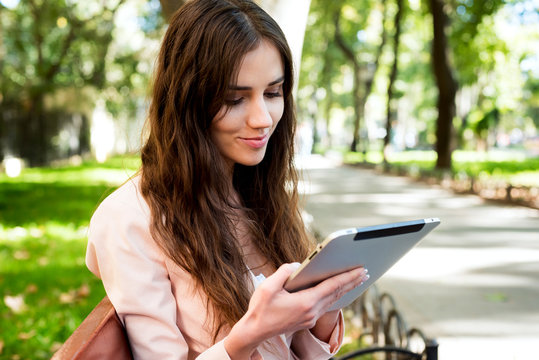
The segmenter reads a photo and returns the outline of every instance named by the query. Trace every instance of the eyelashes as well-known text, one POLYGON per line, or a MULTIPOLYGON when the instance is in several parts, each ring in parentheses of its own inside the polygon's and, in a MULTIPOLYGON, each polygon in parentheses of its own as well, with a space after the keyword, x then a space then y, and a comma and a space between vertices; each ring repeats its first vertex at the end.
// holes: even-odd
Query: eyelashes
MULTIPOLYGON (((225 102, 228 106, 235 106, 241 104, 245 99, 245 97, 240 97, 236 98, 226 99, 225 102)), ((271 99, 283 97, 283 94, 279 91, 275 92, 265 92, 264 95, 266 98, 271 99)))
POLYGON ((238 105, 243 101, 243 97, 236 99, 229 99, 225 100, 225 103, 230 106, 233 106, 238 105))
POLYGON ((272 98, 280 97, 284 96, 280 93, 282 92, 268 92, 264 94, 266 95, 265 96, 269 98, 272 98))

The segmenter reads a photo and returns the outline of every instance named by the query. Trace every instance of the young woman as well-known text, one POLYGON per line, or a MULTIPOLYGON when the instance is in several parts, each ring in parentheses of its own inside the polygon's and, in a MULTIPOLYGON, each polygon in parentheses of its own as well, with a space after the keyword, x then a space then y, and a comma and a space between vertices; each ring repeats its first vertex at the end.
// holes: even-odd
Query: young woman
POLYGON ((141 151, 142 165, 140 172, 102 202, 91 221, 86 262, 90 270, 102 279, 105 289, 127 331, 135 359, 327 359, 339 349, 344 331, 341 311, 327 311, 338 298, 365 280, 366 272, 360 268, 331 278, 312 288, 290 294, 282 287, 296 266, 290 263, 303 260, 312 248, 297 206, 296 175, 292 164, 295 121, 292 93, 293 77, 291 54, 283 34, 274 20, 250 0, 192 0, 182 7, 170 21, 158 59, 149 116, 149 136, 141 151))

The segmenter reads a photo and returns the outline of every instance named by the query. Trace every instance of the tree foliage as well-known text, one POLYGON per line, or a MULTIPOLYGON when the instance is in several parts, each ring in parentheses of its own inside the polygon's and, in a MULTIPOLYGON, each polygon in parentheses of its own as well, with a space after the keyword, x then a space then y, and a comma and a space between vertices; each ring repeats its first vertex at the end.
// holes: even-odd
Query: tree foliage
POLYGON ((495 144, 498 135, 521 131, 529 137, 537 133, 536 108, 538 71, 531 70, 539 64, 539 59, 531 50, 538 41, 539 15, 533 16, 535 4, 528 0, 469 0, 431 1, 442 15, 433 17, 429 3, 416 0, 403 1, 400 7, 397 0, 376 1, 344 0, 330 2, 313 0, 305 41, 299 92, 300 113, 304 120, 311 118, 320 140, 318 147, 343 146, 356 141, 356 119, 361 119, 359 129, 360 139, 370 139, 369 148, 381 149, 384 136, 394 150, 416 147, 437 149, 439 160, 437 168, 451 168, 451 152, 457 146, 465 148, 479 146, 487 140, 495 144), (369 82, 368 65, 377 64, 372 83, 372 91, 367 91, 369 82), (409 9, 401 20, 398 8, 409 9), (335 21, 335 13, 340 14, 339 22, 335 21), (514 34, 510 40, 507 29, 514 34), (445 37, 440 46, 440 36, 445 37), (398 63, 398 71, 392 69, 398 63), (323 139, 329 135, 332 140, 323 139), (362 83, 358 88, 354 83, 362 83))
MULTIPOLYGON (((325 2, 318 0, 314 0, 311 4, 310 25, 307 30, 304 51, 305 55, 300 80, 300 85, 310 89, 310 104, 318 102, 324 110, 318 116, 311 110, 311 115, 315 117, 319 116, 325 119, 325 132, 329 135, 331 126, 329 121, 332 117, 331 110, 334 104, 340 104, 342 108, 349 112, 350 116, 346 115, 346 122, 351 123, 353 129, 350 141, 350 149, 356 150, 360 141, 361 122, 364 116, 366 101, 372 89, 374 77, 378 67, 382 49, 386 39, 384 31, 385 27, 380 25, 384 20, 385 9, 384 2, 379 3, 367 0, 325 2), (369 22, 374 22, 376 30, 368 35, 363 29, 368 27, 369 22), (319 55, 323 54, 322 62, 319 55)), ((318 108, 315 104, 309 108, 318 108)), ((365 136, 362 141, 367 142, 365 136)))
POLYGON ((117 28, 115 23, 116 15, 127 0, 107 0, 100 2, 78 2, 67 0, 22 0, 12 9, 2 8, 0 15, 2 26, 0 49, 2 66, 0 70, 2 81, 0 85, 0 136, 2 155, 15 155, 25 158, 32 165, 42 165, 60 155, 55 143, 59 134, 65 126, 74 127, 79 134, 78 147, 69 151, 77 153, 89 150, 88 137, 89 117, 98 94, 105 98, 111 112, 133 111, 136 106, 132 91, 135 87, 146 87, 146 74, 140 74, 138 53, 127 46, 112 46, 117 28))

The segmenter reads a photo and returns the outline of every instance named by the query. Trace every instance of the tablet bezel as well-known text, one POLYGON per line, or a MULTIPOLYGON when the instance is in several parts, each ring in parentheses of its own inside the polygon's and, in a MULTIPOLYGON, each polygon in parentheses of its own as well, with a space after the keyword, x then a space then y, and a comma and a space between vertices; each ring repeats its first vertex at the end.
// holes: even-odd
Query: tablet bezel
POLYGON ((440 224, 439 218, 427 218, 423 219, 357 228, 344 229, 331 234, 307 257, 296 271, 289 277, 284 287, 287 291, 294 292, 302 290, 315 285, 327 278, 359 266, 366 266, 369 271, 370 279, 360 286, 347 293, 332 306, 331 310, 345 307, 358 297, 371 285, 390 269, 397 261, 415 246, 433 229, 440 224))

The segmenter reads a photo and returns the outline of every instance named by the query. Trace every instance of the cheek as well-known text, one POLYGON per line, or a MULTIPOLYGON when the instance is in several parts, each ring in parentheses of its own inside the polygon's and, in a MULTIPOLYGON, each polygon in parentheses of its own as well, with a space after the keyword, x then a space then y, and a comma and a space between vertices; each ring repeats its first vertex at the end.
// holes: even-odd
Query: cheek
POLYGON ((275 127, 282 117, 284 112, 284 104, 282 101, 271 105, 269 108, 269 112, 271 117, 273 121, 275 127))
POLYGON ((225 112, 220 112, 217 117, 213 120, 211 127, 212 136, 224 135, 228 133, 232 133, 238 130, 238 121, 236 120, 238 116, 235 112, 237 111, 233 108, 225 112))

